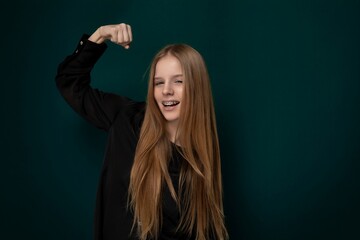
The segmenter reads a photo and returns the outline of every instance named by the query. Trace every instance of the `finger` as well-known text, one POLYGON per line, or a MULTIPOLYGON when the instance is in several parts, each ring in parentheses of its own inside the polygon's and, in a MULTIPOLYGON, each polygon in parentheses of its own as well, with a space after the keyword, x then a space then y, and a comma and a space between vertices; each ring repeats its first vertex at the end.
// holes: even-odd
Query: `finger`
POLYGON ((125 43, 119 44, 126 49, 129 49, 130 48, 130 44, 127 42, 123 42, 125 43))
POLYGON ((118 30, 117 35, 118 40, 117 38, 117 44, 122 45, 124 41, 123 32, 121 28, 121 26, 118 30))
POLYGON ((111 35, 111 40, 112 42, 117 44, 118 42, 118 31, 116 31, 116 29, 110 33, 111 35))
POLYGON ((112 42, 117 44, 118 42, 118 34, 119 30, 115 27, 116 28, 112 27, 109 31, 109 35, 111 36, 110 41, 112 41, 112 42))
POLYGON ((124 44, 125 43, 129 43, 130 39, 127 28, 127 26, 123 26, 125 27, 122 29, 123 37, 124 44))
POLYGON ((133 40, 132 30, 130 25, 126 25, 127 27, 127 31, 129 35, 129 42, 132 42, 133 40))
POLYGON ((124 41, 122 45, 125 49, 129 49, 130 47, 131 40, 132 36, 131 32, 131 28, 129 28, 129 25, 125 24, 124 23, 123 33, 124 41))

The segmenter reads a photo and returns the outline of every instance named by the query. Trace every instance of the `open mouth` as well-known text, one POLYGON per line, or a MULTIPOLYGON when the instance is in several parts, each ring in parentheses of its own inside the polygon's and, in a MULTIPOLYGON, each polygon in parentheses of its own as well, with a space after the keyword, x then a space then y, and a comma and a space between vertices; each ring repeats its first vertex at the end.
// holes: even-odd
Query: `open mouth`
POLYGON ((177 105, 181 102, 177 101, 163 101, 162 103, 164 107, 172 107, 177 105))

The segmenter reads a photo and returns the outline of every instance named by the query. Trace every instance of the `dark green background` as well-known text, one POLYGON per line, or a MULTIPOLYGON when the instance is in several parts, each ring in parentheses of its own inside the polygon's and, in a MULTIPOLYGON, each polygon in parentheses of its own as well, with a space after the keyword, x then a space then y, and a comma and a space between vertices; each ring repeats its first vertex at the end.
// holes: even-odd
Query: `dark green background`
POLYGON ((1 8, 1 69, 2 136, 1 141, 1 239, 91 239, 93 213, 97 183, 106 141, 106 133, 95 129, 73 112, 61 98, 55 87, 54 78, 58 63, 73 51, 82 33, 90 33, 102 24, 126 22, 133 26, 134 42, 129 52, 111 44, 93 72, 95 87, 143 101, 146 91, 146 70, 154 53, 166 43, 185 42, 199 50, 206 60, 212 80, 223 160, 224 195, 226 220, 231 239, 257 240, 268 239, 360 239, 360 173, 360 1, 282 0, 212 1, 178 0, 125 1, 105 0, 66 0, 7 1, 1 8))

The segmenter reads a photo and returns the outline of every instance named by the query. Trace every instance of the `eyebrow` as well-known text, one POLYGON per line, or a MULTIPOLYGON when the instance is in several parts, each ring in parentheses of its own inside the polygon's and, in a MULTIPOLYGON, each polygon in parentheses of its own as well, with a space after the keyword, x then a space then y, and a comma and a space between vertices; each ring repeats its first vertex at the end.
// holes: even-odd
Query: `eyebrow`
MULTIPOLYGON (((174 78, 181 77, 184 75, 182 74, 177 74, 175 75, 174 75, 170 78, 174 78)), ((159 80, 163 78, 160 77, 154 77, 154 80, 159 80)))

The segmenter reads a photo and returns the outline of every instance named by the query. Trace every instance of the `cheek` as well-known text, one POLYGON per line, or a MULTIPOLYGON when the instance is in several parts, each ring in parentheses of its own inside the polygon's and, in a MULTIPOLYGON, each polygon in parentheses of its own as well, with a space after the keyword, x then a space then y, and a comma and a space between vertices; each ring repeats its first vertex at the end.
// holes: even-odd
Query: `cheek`
POLYGON ((185 91, 184 87, 181 87, 179 92, 181 100, 183 98, 184 98, 185 91))
POLYGON ((155 87, 154 91, 153 95, 154 93, 154 98, 157 103, 159 100, 159 92, 155 87))
POLYGON ((161 96, 162 96, 161 92, 160 95, 158 91, 158 93, 154 92, 154 96, 155 104, 160 111, 163 111, 161 110, 162 108, 162 102, 161 104, 162 99, 161 96))

